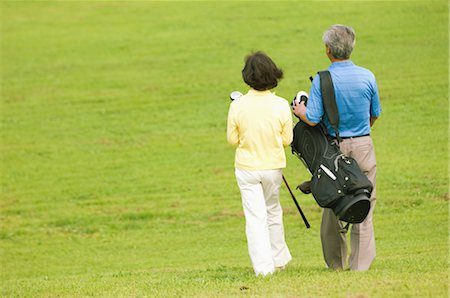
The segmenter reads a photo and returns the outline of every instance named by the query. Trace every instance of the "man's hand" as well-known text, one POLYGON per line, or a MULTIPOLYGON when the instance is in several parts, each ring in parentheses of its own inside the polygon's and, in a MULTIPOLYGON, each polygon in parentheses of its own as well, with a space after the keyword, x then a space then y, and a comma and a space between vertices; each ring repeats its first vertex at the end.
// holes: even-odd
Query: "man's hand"
POLYGON ((304 101, 301 101, 298 105, 294 100, 293 111, 294 115, 304 122, 311 126, 314 126, 318 124, 313 122, 312 122, 307 119, 306 114, 306 107, 304 101))
POLYGON ((304 101, 300 101, 300 102, 298 105, 294 100, 293 111, 294 115, 301 119, 303 114, 306 118, 306 107, 304 103, 304 101))

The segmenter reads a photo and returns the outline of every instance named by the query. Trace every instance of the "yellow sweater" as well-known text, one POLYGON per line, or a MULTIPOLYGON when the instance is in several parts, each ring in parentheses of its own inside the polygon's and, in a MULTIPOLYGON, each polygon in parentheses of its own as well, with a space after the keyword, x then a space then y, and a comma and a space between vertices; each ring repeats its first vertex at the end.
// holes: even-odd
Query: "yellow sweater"
POLYGON ((235 167, 244 170, 264 170, 286 168, 286 158, 284 148, 292 143, 293 135, 293 124, 290 106, 285 99, 277 96, 269 91, 258 91, 251 88, 248 93, 233 101, 230 106, 228 115, 227 132, 227 141, 233 145, 237 145, 235 157, 235 167))

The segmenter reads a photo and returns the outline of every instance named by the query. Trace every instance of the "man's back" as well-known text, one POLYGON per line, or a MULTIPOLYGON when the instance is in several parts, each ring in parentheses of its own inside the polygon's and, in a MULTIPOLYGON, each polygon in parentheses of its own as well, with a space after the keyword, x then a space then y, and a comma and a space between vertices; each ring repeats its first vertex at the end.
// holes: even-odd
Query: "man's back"
MULTIPOLYGON (((328 69, 330 71, 333 82, 336 99, 340 117, 339 122, 339 131, 341 137, 352 137, 370 134, 370 117, 378 117, 381 111, 380 107, 377 84, 374 75, 367 69, 355 65, 349 60, 332 63, 328 69)), ((336 136, 324 113, 321 93, 320 88, 320 77, 316 75, 311 88, 308 106, 307 117, 310 121, 318 123, 324 115, 324 122, 329 132, 332 136, 336 136)))

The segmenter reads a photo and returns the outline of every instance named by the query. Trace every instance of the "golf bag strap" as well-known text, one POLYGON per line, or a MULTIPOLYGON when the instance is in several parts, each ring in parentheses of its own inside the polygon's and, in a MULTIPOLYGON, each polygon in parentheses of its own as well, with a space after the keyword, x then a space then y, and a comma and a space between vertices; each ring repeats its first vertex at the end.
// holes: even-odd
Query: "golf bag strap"
POLYGON ((320 79, 320 87, 322 95, 324 109, 330 123, 332 127, 336 134, 336 139, 341 143, 341 139, 339 135, 339 115, 335 97, 334 89, 332 80, 331 75, 329 71, 320 71, 318 72, 320 79))

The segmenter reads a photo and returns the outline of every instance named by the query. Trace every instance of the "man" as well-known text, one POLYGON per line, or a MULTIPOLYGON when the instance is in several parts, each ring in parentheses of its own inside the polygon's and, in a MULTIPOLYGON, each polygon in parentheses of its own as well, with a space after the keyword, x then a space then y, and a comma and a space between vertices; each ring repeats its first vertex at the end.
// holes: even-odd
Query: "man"
POLYGON ((242 74, 244 81, 250 88, 248 93, 233 101, 230 106, 227 124, 227 141, 236 147, 235 162, 235 173, 241 195, 246 222, 246 233, 249 253, 255 274, 265 276, 273 273, 284 268, 292 258, 285 240, 282 216, 282 210, 279 199, 282 176, 282 170, 286 165, 286 158, 284 148, 292 142, 293 134, 292 115, 287 101, 271 92, 278 84, 279 80, 283 77, 283 73, 264 52, 256 52, 246 57, 245 64, 242 74))
MULTIPOLYGON (((351 252, 348 261, 349 270, 367 271, 376 256, 374 232, 372 217, 376 202, 376 162, 374 148, 370 135, 371 127, 379 116, 381 112, 377 83, 373 74, 367 69, 354 65, 350 59, 351 53, 355 44, 355 32, 351 27, 340 25, 333 25, 324 33, 323 38, 327 55, 331 63, 328 69, 332 77, 339 114, 339 133, 342 139, 340 146, 342 153, 355 159, 365 174, 374 186, 371 198, 371 209, 366 219, 361 224, 353 224, 350 235, 351 252)), ((342 225, 331 209, 325 208, 323 211, 321 227, 321 239, 324 258, 329 269, 340 270, 345 269, 347 264, 347 239, 342 225)), ((316 75, 313 80, 307 106, 302 102, 293 106, 294 114, 310 126, 314 126, 323 121, 330 135, 334 137, 336 136, 324 112, 319 75, 316 75)))

